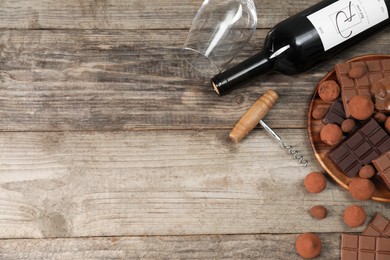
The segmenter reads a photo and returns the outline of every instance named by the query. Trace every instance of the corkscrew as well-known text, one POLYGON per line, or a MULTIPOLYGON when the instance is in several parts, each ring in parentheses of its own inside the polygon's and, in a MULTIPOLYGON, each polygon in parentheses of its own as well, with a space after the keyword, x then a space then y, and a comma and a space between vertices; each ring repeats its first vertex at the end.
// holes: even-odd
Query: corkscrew
POLYGON ((275 132, 262 120, 259 121, 259 122, 262 127, 285 149, 287 149, 289 154, 291 154, 294 158, 298 160, 300 164, 302 164, 305 168, 308 164, 308 160, 304 160, 303 156, 298 152, 300 151, 295 150, 293 146, 289 145, 287 145, 281 137, 275 132))
POLYGON ((286 144, 283 139, 262 120, 268 112, 272 107, 278 98, 278 96, 276 92, 272 90, 269 90, 257 100, 240 119, 231 132, 229 136, 233 141, 237 143, 241 140, 258 124, 259 124, 280 144, 282 148, 286 149, 288 153, 292 155, 294 159, 298 160, 299 163, 305 167, 308 165, 308 161, 303 158, 299 151, 295 150, 293 146, 286 144))

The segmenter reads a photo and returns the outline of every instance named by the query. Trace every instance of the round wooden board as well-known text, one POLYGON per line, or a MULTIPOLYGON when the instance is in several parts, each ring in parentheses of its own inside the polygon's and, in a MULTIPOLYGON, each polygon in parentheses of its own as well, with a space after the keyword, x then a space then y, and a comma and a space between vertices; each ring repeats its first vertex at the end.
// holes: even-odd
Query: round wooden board
MULTIPOLYGON (((314 91, 312 99, 309 107, 308 114, 308 133, 311 146, 317 159, 326 172, 341 186, 346 189, 348 189, 348 185, 351 179, 343 174, 336 166, 327 156, 327 153, 333 148, 323 143, 320 139, 320 131, 324 124, 321 119, 317 120, 311 117, 312 111, 314 107, 324 107, 329 108, 331 104, 325 102, 320 99, 317 93, 318 87, 323 81, 329 80, 333 80, 337 81, 336 73, 333 68, 317 85, 314 91)), ((375 201, 386 202, 390 202, 390 191, 386 190, 381 184, 375 183, 377 188, 375 193, 371 199, 375 201)), ((358 61, 363 61, 379 59, 390 59, 390 55, 383 55, 366 55, 357 57, 347 61, 347 62, 358 61)))

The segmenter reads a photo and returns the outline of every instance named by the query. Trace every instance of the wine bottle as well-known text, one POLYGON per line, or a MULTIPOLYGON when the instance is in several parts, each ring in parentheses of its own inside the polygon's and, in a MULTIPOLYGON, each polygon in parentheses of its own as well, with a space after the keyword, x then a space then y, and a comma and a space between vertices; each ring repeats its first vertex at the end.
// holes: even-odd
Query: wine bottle
POLYGON ((324 0, 281 22, 272 28, 267 35, 262 51, 233 67, 215 76, 210 80, 214 89, 219 95, 223 94, 246 83, 257 76, 273 71, 279 72, 286 75, 295 75, 313 68, 348 47, 362 40, 386 27, 390 22, 389 16, 390 0, 324 0))

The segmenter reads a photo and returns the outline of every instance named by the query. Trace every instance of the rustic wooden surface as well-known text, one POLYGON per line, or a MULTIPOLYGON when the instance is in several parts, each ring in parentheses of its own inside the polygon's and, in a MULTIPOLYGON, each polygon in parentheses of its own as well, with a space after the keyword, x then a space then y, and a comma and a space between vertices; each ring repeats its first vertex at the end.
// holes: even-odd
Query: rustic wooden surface
MULTIPOLYGON (((339 259, 340 232, 360 232, 362 228, 350 229, 342 223, 342 213, 346 206, 355 203, 364 206, 370 218, 377 211, 390 218, 390 204, 356 201, 344 190, 330 180, 324 193, 316 195, 306 193, 301 182, 309 171, 321 170, 312 153, 306 131, 307 109, 315 85, 335 63, 362 54, 388 52, 390 32, 384 32, 346 51, 312 71, 294 77, 272 74, 257 79, 247 86, 222 97, 215 95, 205 79, 193 72, 180 57, 180 50, 197 9, 202 1, 77 0, 64 1, 32 0, 13 1, 2 0, 0 6, 0 259, 286 259, 299 259, 294 250, 294 241, 299 232, 318 232, 325 244, 320 259, 339 259), (228 133, 240 116, 266 89, 275 89, 281 97, 264 120, 291 144, 295 145, 310 162, 308 169, 301 167, 262 130, 257 127, 242 143, 234 144, 228 140, 228 133), (321 203, 329 209, 328 219, 314 221, 307 212, 310 207, 321 203)), ((279 21, 319 1, 315 0, 293 1, 255 0, 259 16, 259 25, 254 37, 234 62, 238 62, 259 50, 269 28, 279 21)))

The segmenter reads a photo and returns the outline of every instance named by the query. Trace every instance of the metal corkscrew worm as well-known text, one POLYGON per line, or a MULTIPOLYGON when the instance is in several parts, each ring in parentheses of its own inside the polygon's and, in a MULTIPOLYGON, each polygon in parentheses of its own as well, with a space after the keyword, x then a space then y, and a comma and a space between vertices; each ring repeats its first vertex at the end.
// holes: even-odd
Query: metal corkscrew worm
POLYGON ((287 145, 282 138, 267 125, 264 121, 260 120, 259 122, 262 127, 278 142, 283 148, 288 150, 289 154, 293 155, 293 157, 299 161, 299 163, 306 167, 308 166, 308 161, 304 159, 302 155, 290 145, 287 145))
POLYGON ((285 149, 296 159, 300 162, 299 163, 305 167, 308 165, 308 161, 304 159, 302 155, 290 145, 287 145, 281 137, 276 133, 262 120, 268 112, 272 107, 278 98, 278 96, 276 92, 272 90, 268 90, 265 94, 260 97, 246 112, 241 118, 235 126, 229 135, 232 140, 237 143, 245 137, 254 127, 260 123, 265 130, 285 149))

